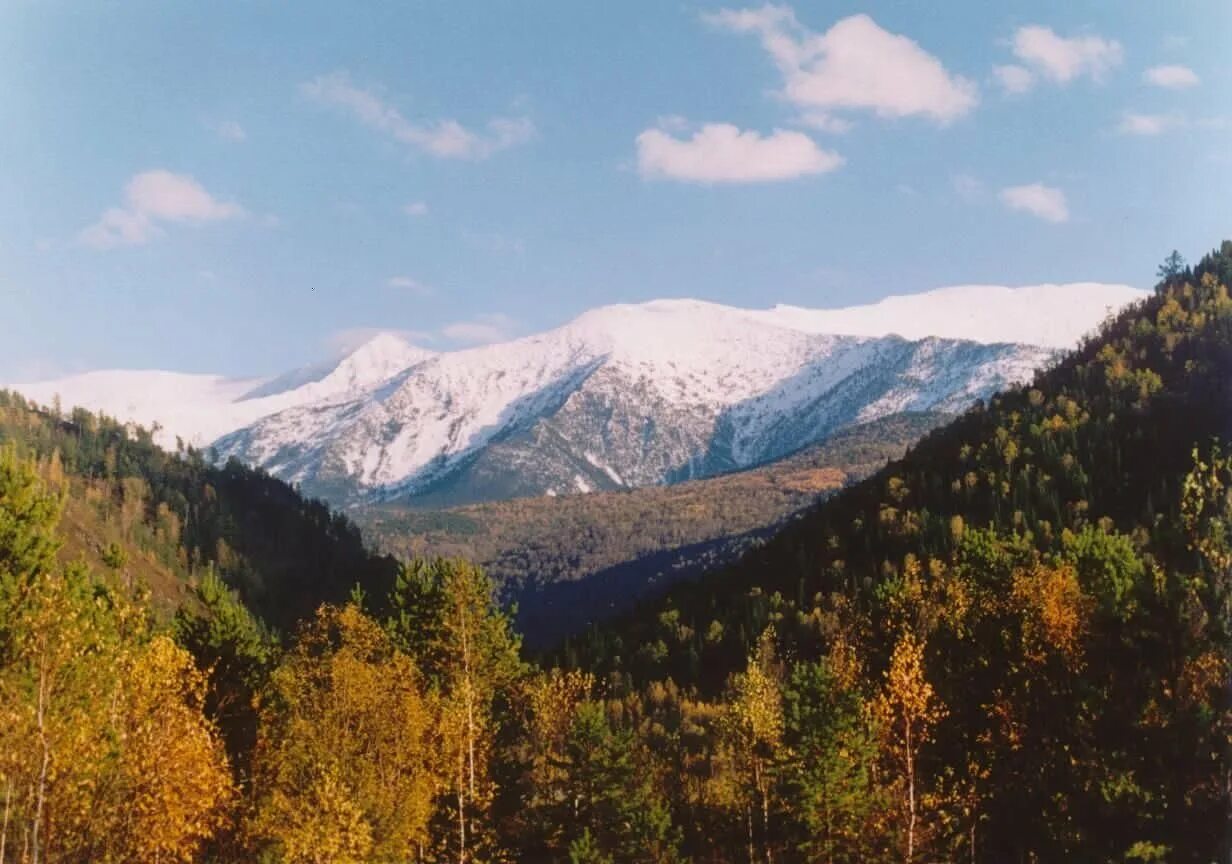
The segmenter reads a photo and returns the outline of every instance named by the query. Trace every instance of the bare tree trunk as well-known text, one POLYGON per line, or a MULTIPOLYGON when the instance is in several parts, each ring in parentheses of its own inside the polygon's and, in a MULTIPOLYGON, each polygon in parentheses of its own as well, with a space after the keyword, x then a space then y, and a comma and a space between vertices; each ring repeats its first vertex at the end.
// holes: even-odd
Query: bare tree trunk
POLYGON ((753 828, 752 805, 748 803, 745 807, 747 829, 748 849, 748 855, 750 864, 755 864, 755 849, 753 828))
POLYGON ((465 796, 465 784, 464 757, 460 752, 459 757, 459 769, 457 799, 458 803, 459 837, 459 864, 466 864, 466 844, 467 840, 466 831, 465 796))
POLYGON ((473 798, 475 794, 476 780, 474 730, 473 692, 467 611, 464 604, 459 604, 458 612, 462 644, 463 680, 463 693, 466 716, 467 755, 469 775, 469 791, 473 798))
MULTIPOLYGON (((469 795, 473 805, 476 798, 476 775, 474 706, 474 688, 472 679, 469 634, 466 608, 464 604, 459 610, 462 640, 463 668, 463 693, 466 718, 466 769, 469 795)), ((460 819, 465 819, 464 814, 460 814, 460 819)), ((463 837, 466 829, 463 825, 463 837)))
POLYGON ((9 822, 12 792, 12 780, 7 778, 5 793, 5 806, 3 820, 3 825, 0 829, 0 864, 4 864, 6 855, 7 835, 7 830, 9 822))
POLYGON ((46 691, 47 687, 46 658, 44 655, 40 660, 37 718, 37 724, 42 754, 37 790, 35 811, 31 834, 31 864, 40 864, 40 834, 46 795, 46 789, 50 760, 50 747, 46 730, 45 715, 46 691))
POLYGON ((912 746, 912 725, 909 719, 905 722, 906 759, 908 787, 909 821, 908 828, 908 844, 906 862, 910 864, 914 859, 916 812, 914 763, 914 756, 912 746))
POLYGON ((760 758, 755 761, 755 776, 761 800, 762 820, 764 852, 766 864, 773 864, 769 823, 769 782, 766 776, 760 758))

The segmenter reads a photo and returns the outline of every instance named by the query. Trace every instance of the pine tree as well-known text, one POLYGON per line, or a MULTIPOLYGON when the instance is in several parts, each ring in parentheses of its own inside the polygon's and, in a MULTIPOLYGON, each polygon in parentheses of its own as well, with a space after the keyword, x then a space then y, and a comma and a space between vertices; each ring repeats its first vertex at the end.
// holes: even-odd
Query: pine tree
POLYGON ((877 748, 858 691, 843 686, 825 660, 794 666, 785 695, 785 782, 792 819, 800 826, 799 845, 809 859, 824 862, 857 862, 869 859, 876 844, 876 827, 884 804, 875 783, 877 748))
POLYGON ((1186 268, 1186 264, 1184 259, 1178 251, 1174 249, 1161 265, 1157 268, 1157 277, 1164 282, 1170 282, 1183 274, 1186 268))

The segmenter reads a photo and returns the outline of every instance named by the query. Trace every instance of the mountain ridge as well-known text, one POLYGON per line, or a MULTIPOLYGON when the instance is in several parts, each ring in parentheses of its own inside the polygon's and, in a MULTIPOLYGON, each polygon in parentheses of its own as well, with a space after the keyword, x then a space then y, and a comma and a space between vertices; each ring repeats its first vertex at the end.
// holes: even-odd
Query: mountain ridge
POLYGON ((392 333, 380 333, 337 361, 264 380, 126 372, 96 373, 19 388, 33 399, 60 399, 148 425, 158 423, 163 444, 181 437, 197 447, 213 445, 222 459, 234 456, 337 503, 429 496, 450 505, 498 498, 655 485, 751 467, 807 446, 846 426, 905 411, 956 411, 1030 374, 1054 355, 1057 341, 1095 326, 1115 306, 1141 294, 1128 286, 1083 283, 1012 288, 961 286, 832 311, 780 306, 753 311, 688 298, 598 307, 555 329, 498 344, 438 353, 414 346, 392 333), (946 333, 978 334, 983 329, 999 337, 1020 332, 1055 344, 1039 345, 951 338, 946 333), (1015 297, 1009 316, 988 308, 966 315, 976 293, 1015 297), (935 330, 915 340, 896 335, 935 330))

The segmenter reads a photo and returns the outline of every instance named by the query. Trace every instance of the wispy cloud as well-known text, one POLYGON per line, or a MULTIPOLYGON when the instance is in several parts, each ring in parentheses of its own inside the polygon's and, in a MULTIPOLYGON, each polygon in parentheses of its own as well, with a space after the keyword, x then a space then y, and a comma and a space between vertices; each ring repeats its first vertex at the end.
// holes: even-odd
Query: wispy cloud
POLYGON ((429 212, 429 207, 427 203, 422 201, 414 201, 404 205, 402 209, 405 214, 412 217, 421 217, 426 216, 429 212))
POLYGON ((452 119, 413 122, 373 91, 356 86, 343 71, 317 77, 301 85, 301 93, 314 101, 343 110, 367 126, 413 148, 440 158, 479 160, 530 140, 535 132, 532 122, 526 117, 497 117, 488 121, 485 131, 477 132, 452 119))
POLYGON ((994 67, 994 75, 1005 92, 1016 94, 1028 91, 1041 79, 1064 86, 1084 76, 1098 82, 1103 81, 1109 72, 1123 62, 1124 52, 1119 42, 1096 35, 1069 37, 1060 36, 1050 28, 1037 25, 1030 25, 1016 29, 1011 41, 1011 50, 1021 64, 994 67))
POLYGON ((388 287, 411 293, 420 296, 429 296, 433 294, 434 290, 431 286, 411 277, 403 275, 389 277, 385 282, 388 287))
POLYGON ((662 178, 698 183, 748 183, 786 180, 833 171, 844 162, 837 153, 821 149, 808 135, 797 131, 776 130, 765 136, 755 131, 743 131, 732 124, 705 124, 688 139, 680 139, 661 129, 646 129, 636 139, 639 172, 644 177, 654 179, 662 178))
POLYGON ((1130 112, 1125 112, 1117 130, 1123 134, 1143 136, 1154 136, 1159 135, 1171 129, 1185 125, 1185 118, 1178 114, 1145 114, 1130 112))
POLYGON ((173 173, 163 169, 154 169, 136 175, 127 182, 124 191, 125 204, 107 209, 96 222, 81 231, 78 236, 79 241, 98 250, 127 245, 141 245, 163 234, 163 225, 170 223, 200 224, 240 218, 246 215, 242 207, 235 203, 218 200, 191 176, 173 173))
POLYGON ((1039 183, 1008 187, 1001 190, 999 196, 1002 203, 1010 209, 1028 213, 1042 220, 1053 223, 1063 223, 1068 221, 1070 216, 1066 197, 1062 190, 1039 183))
POLYGON ((767 5, 759 8, 727 9, 703 17, 714 26, 734 32, 755 34, 784 77, 781 97, 805 112, 867 111, 884 118, 919 116, 944 124, 968 113, 978 102, 978 89, 972 81, 948 71, 940 61, 910 38, 884 30, 868 15, 860 14, 841 19, 822 34, 803 26, 789 6, 767 5))
POLYGON ((1145 70, 1143 77, 1144 82, 1154 86, 1169 89, 1183 89, 1198 85, 1200 80, 1196 73, 1190 68, 1182 65, 1158 65, 1145 70))

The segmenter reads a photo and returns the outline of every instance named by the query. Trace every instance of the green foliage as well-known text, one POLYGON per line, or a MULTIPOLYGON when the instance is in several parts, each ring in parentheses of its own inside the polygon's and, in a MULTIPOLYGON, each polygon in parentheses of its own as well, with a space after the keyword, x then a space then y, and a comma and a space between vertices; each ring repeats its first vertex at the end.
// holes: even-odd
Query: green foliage
POLYGON ((1104 613, 1124 620, 1132 615, 1136 604, 1142 600, 1141 594, 1151 588, 1147 581, 1146 567, 1129 538, 1120 534, 1112 533, 1087 525, 1078 534, 1064 533, 1062 540, 1062 555, 1076 565, 1084 590, 1096 597, 1104 613))
POLYGON ((579 838, 571 843, 569 849, 569 858, 570 864, 612 864, 614 859, 600 850, 588 827, 579 838))
POLYGON ((16 448, 11 445, 0 446, 0 536, 0 603, 15 592, 35 574, 49 569, 53 564, 59 543, 56 533, 62 506, 62 498, 42 483, 32 462, 19 457, 16 448))
POLYGON ((211 569, 191 590, 191 599, 176 611, 174 622, 175 637, 192 655, 199 669, 208 676, 209 684, 205 704, 206 712, 223 731, 232 763, 244 771, 257 735, 257 697, 277 656, 277 648, 274 637, 211 569))
POLYGON ((785 694, 786 748, 784 783, 793 825, 795 844, 815 860, 856 862, 868 859, 867 828, 885 802, 879 801, 874 781, 878 747, 856 691, 843 687, 824 660, 796 665, 785 694))
POLYGON ((233 461, 213 466, 195 449, 172 455, 155 446, 148 432, 77 408, 66 418, 31 404, 12 392, 0 390, 0 444, 37 462, 52 486, 47 503, 30 502, 30 507, 55 507, 56 493, 70 492, 68 513, 97 548, 79 549, 102 563, 112 542, 125 549, 125 568, 151 571, 150 558, 172 577, 151 584, 161 602, 172 607, 182 598, 181 586, 212 568, 269 624, 285 629, 307 616, 322 602, 342 602, 356 583, 383 597, 392 583, 395 562, 369 554, 355 525, 320 502, 304 499, 287 484, 233 461))
POLYGON ((614 860, 634 862, 666 862, 675 860, 677 840, 666 804, 657 797, 639 759, 644 757, 632 731, 612 728, 601 703, 590 702, 580 706, 567 735, 563 758, 558 766, 569 778, 556 809, 545 814, 550 821, 567 827, 566 837, 573 836, 569 849, 570 859, 576 853, 596 856, 585 860, 614 860))

